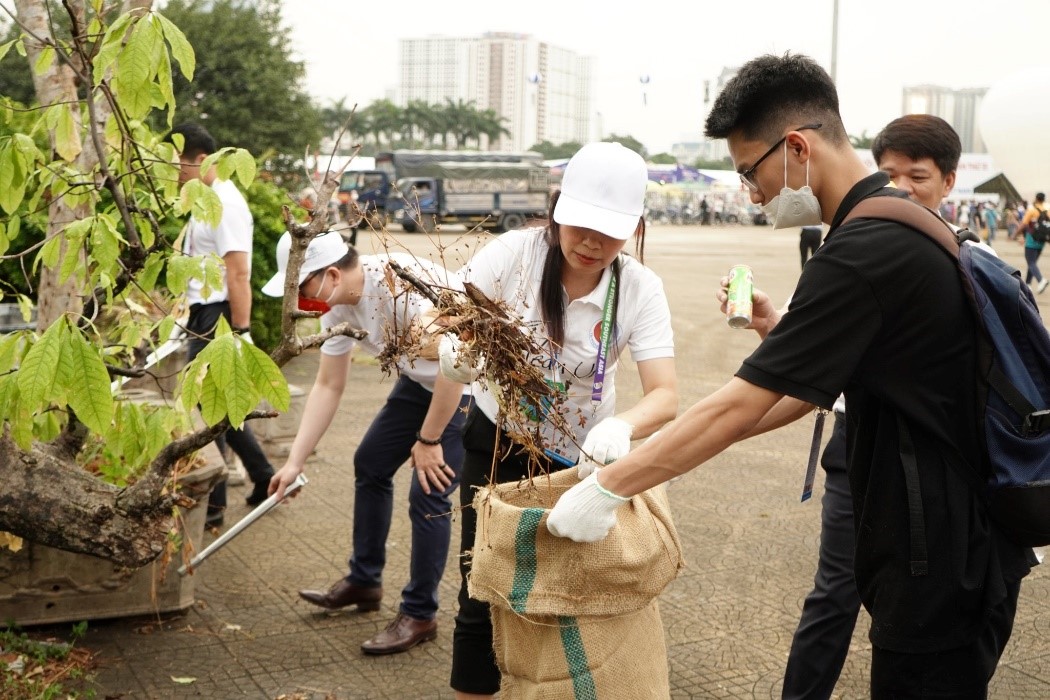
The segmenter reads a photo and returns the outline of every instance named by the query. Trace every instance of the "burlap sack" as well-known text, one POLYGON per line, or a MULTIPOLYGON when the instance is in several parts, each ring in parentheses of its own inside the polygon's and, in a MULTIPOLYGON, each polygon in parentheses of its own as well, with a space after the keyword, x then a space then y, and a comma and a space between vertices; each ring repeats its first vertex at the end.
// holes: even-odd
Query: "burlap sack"
POLYGON ((669 689, 663 629, 655 599, 682 567, 681 548, 662 486, 635 497, 618 511, 618 523, 603 541, 583 544, 552 536, 546 529, 546 515, 559 496, 578 481, 573 468, 528 483, 504 484, 480 490, 474 500, 478 523, 468 588, 471 597, 491 603, 496 657, 503 679, 501 698, 627 698, 668 697, 669 689))

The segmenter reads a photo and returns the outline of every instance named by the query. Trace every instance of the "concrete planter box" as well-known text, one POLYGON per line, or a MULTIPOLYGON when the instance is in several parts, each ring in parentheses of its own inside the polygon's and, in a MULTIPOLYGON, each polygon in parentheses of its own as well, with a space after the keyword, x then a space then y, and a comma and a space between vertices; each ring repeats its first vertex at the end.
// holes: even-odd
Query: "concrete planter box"
MULTIPOLYGON (((20 551, 0 550, 0 624, 13 623, 22 626, 151 614, 187 609, 194 601, 195 576, 179 576, 176 569, 181 565, 182 552, 176 552, 164 570, 158 562, 136 570, 127 570, 103 559, 27 542, 20 551)), ((183 548, 192 545, 191 553, 203 550, 206 510, 210 481, 226 468, 214 444, 210 444, 202 451, 207 463, 181 478, 181 482, 196 502, 196 506, 182 512, 184 525, 183 548)))

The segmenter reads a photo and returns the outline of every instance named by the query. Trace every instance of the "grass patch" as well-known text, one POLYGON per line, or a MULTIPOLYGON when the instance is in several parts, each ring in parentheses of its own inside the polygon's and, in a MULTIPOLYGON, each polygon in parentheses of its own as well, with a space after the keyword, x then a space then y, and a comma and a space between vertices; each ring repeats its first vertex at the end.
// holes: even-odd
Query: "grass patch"
POLYGON ((80 622, 72 628, 69 642, 53 638, 35 639, 14 627, 0 628, 0 696, 6 700, 43 700, 79 698, 96 698, 93 683, 94 658, 89 650, 74 646, 86 631, 88 623, 80 622))

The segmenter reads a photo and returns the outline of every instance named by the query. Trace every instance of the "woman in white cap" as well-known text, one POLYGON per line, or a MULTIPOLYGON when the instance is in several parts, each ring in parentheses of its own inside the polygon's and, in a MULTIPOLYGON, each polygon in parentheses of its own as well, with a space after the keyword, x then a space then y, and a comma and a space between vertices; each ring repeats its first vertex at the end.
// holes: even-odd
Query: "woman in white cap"
MULTIPOLYGON (((586 144, 566 165, 560 191, 553 196, 547 227, 507 232, 482 248, 460 272, 462 278, 510 307, 534 334, 546 339, 544 353, 525 359, 531 366, 547 368, 547 383, 562 391, 575 435, 564 435, 553 422, 545 420, 541 428, 550 471, 574 465, 582 480, 596 468, 628 453, 632 439, 648 437, 676 415, 678 401, 670 311, 660 278, 642 264, 645 230, 643 210, 648 170, 641 156, 617 143, 586 144), (633 406, 617 411, 615 385, 619 355, 628 347, 636 364, 644 396, 633 406), (636 237, 636 259, 621 253, 630 237, 636 237)), ((498 404, 480 373, 459 361, 455 340, 442 338, 441 371, 452 380, 471 382, 475 405, 468 415, 463 438, 465 450, 462 496, 462 553, 472 550, 477 518, 470 506, 476 487, 488 484, 494 462, 496 482, 515 481, 529 476, 529 461, 502 436, 496 451, 498 404)), ((454 636, 451 684, 458 698, 486 697, 498 692, 501 678, 494 659, 488 604, 469 598, 466 583, 469 567, 467 557, 460 557, 462 578, 454 636)))
MULTIPOLYGON (((324 590, 302 590, 299 597, 328 610, 354 605, 360 610, 378 610, 383 595, 382 576, 393 505, 393 478, 398 468, 410 459, 416 473, 409 490, 409 512, 412 528, 410 579, 403 590, 398 616, 384 629, 361 646, 365 654, 396 654, 437 636, 438 587, 445 567, 451 534, 451 495, 458 485, 463 453, 461 432, 469 397, 462 386, 440 377, 436 360, 400 360, 397 381, 359 444, 354 456, 355 486, 353 541, 348 574, 324 590)), ((373 356, 382 353, 390 330, 406 330, 431 304, 416 293, 399 290, 395 298, 388 276, 388 262, 391 258, 423 280, 445 287, 454 276, 434 264, 403 254, 361 256, 336 232, 317 235, 309 244, 299 276, 299 296, 326 310, 320 322, 325 330, 342 323, 368 332, 359 342, 340 334, 323 342, 317 377, 304 407, 302 419, 285 464, 272 478, 269 492, 281 494, 294 481, 335 415, 347 381, 351 352, 356 343, 373 356)), ((291 238, 286 232, 277 245, 278 272, 262 289, 270 296, 283 296, 291 238)))

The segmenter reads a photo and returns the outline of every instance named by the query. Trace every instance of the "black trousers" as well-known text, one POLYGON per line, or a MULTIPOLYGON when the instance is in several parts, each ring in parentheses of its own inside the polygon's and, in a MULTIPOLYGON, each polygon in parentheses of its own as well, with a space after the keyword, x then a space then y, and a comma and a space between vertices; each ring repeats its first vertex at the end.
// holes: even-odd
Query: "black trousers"
MULTIPOLYGON (((215 441, 220 449, 224 451, 226 443, 240 459, 253 483, 261 488, 263 484, 268 484, 275 471, 249 427, 246 423, 242 429, 229 429, 215 441)), ((191 333, 188 345, 188 360, 192 361, 206 346, 210 339, 214 337, 214 330, 220 316, 230 320, 229 303, 224 301, 210 304, 195 304, 191 306, 187 329, 191 333)), ((208 507, 209 515, 221 514, 227 506, 226 482, 222 481, 215 486, 210 494, 208 507)))
POLYGON ((871 698, 875 700, 985 700, 988 696, 988 686, 1012 631, 1020 585, 1020 581, 1007 584, 1007 596, 988 612, 984 628, 977 639, 964 647, 934 653, 916 654, 901 653, 872 647, 871 698))
POLYGON ((818 563, 812 591, 807 595, 789 653, 782 693, 783 700, 826 700, 831 697, 847 655, 861 605, 854 575, 855 539, 853 509, 847 470, 846 423, 844 415, 835 412, 833 432, 822 454, 821 465, 825 473, 825 488, 821 504, 821 525, 818 563))
POLYGON ((804 266, 808 258, 815 253, 821 243, 822 235, 822 229, 819 227, 811 227, 807 226, 801 228, 800 237, 800 245, 801 265, 804 266))
MULTIPOLYGON (((528 460, 511 441, 502 437, 498 450, 500 458, 496 460, 496 427, 475 405, 468 414, 464 429, 463 440, 465 451, 460 491, 461 517, 460 573, 461 581, 453 640, 451 687, 457 691, 476 694, 495 694, 500 688, 500 676, 493 650, 493 633, 488 604, 471 598, 467 591, 467 579, 470 573, 469 552, 473 549, 478 517, 471 505, 478 487, 487 486, 492 476, 494 483, 514 482, 527 477, 529 473, 528 460)), ((547 460, 541 467, 551 470, 551 463, 547 460)))

